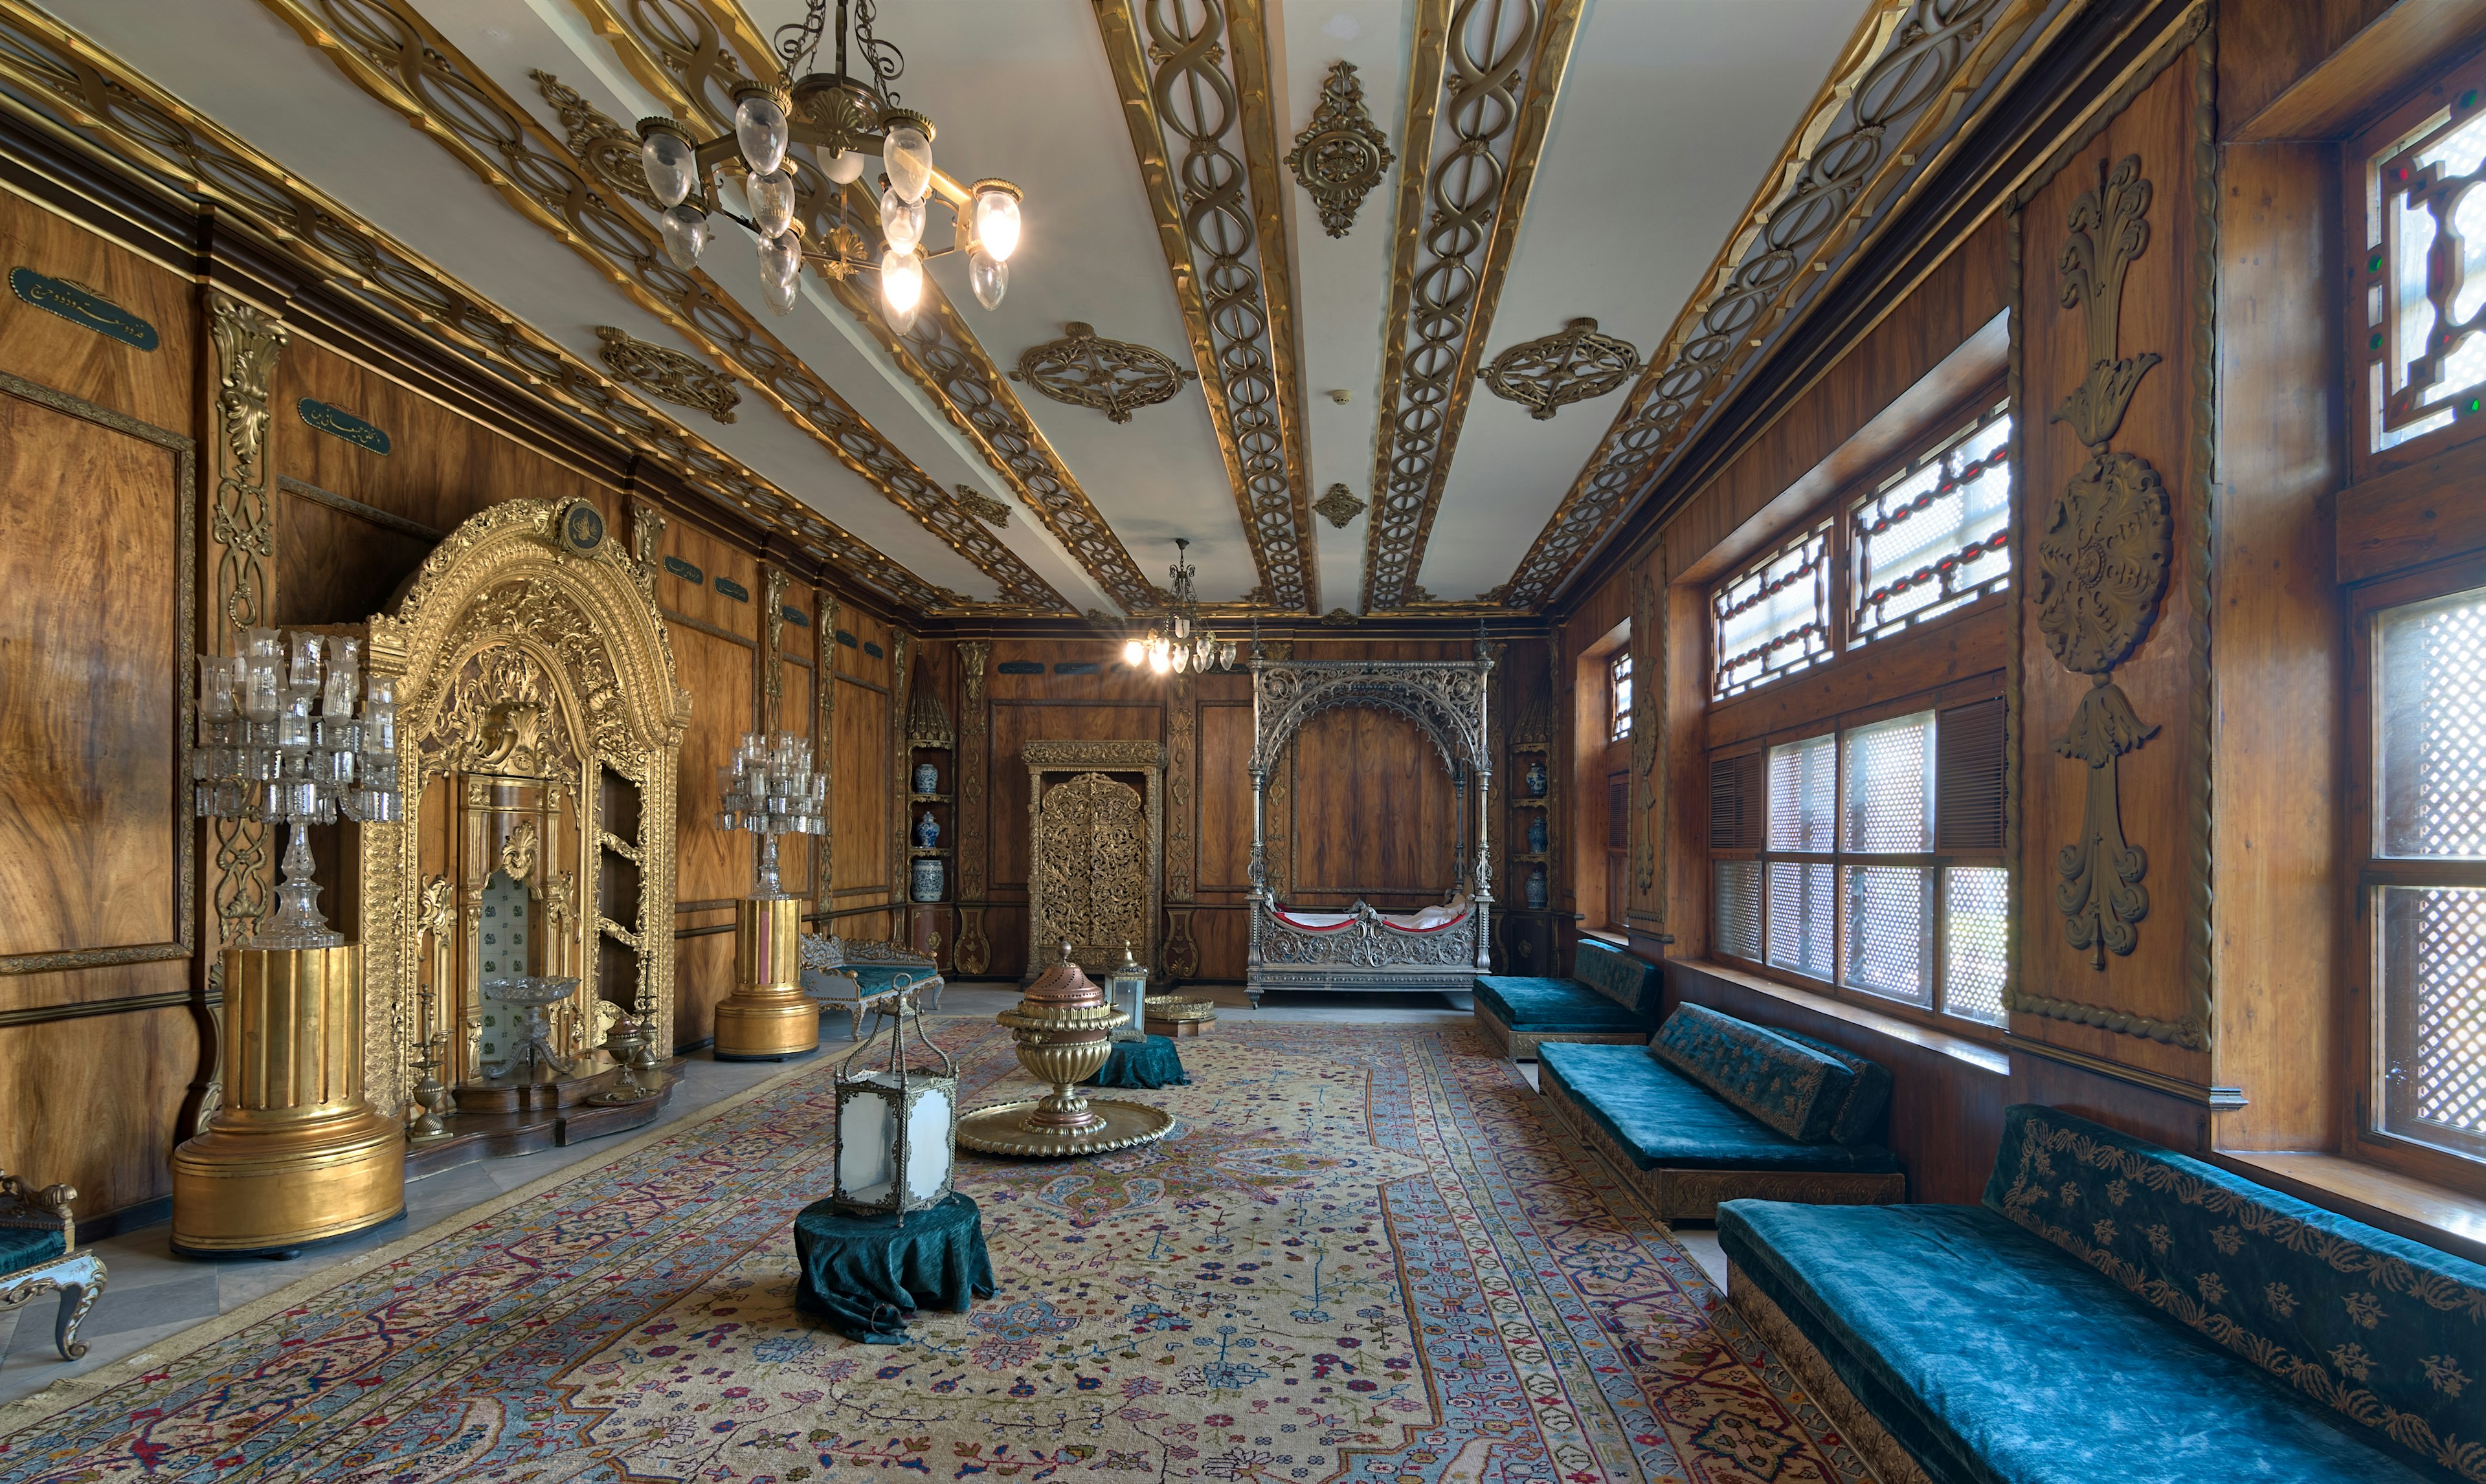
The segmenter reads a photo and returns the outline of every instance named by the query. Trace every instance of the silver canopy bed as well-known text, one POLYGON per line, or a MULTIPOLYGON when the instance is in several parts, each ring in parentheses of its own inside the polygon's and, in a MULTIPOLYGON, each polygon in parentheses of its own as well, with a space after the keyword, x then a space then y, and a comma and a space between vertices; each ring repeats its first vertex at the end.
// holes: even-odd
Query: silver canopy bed
POLYGON ((1490 871, 1488 831, 1491 762, 1487 702, 1493 647, 1478 640, 1479 658, 1463 661, 1366 661, 1317 662, 1269 659, 1254 646, 1255 745, 1251 758, 1254 834, 1250 863, 1251 936, 1248 952, 1247 994, 1256 1006, 1269 988, 1448 993, 1465 1006, 1476 975, 1489 972, 1490 871), (1312 716, 1346 706, 1393 712, 1412 722, 1430 739, 1448 769, 1459 803, 1452 881, 1440 903, 1414 913, 1385 914, 1359 899, 1346 911, 1293 911, 1281 904, 1267 878, 1266 789, 1284 748, 1312 716))

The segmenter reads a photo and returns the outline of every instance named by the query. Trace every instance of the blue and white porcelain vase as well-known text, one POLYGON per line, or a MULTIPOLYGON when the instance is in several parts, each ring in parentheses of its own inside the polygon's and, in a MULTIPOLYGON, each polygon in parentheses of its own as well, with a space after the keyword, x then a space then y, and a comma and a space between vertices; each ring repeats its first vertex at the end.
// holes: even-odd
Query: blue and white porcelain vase
POLYGON ((1525 773, 1525 786, 1530 797, 1542 797, 1546 794, 1548 783, 1548 774, 1542 758, 1532 757, 1525 773))
POLYGON ((913 790, 920 795, 929 795, 937 793, 939 788, 939 776, 937 766, 926 760, 916 765, 913 775, 913 790))
POLYGON ((923 811, 914 828, 914 835, 917 845, 927 849, 936 846, 941 831, 941 827, 928 809, 923 811))
POLYGON ((911 898, 917 902, 937 902, 943 899, 946 884, 945 863, 937 857, 920 857, 912 861, 911 879, 911 898))
POLYGON ((1526 835, 1528 853, 1534 855, 1542 855, 1548 850, 1548 825, 1542 811, 1533 811, 1527 827, 1526 835))
POLYGON ((1529 910, 1542 910, 1547 907, 1549 898, 1548 880, 1543 866, 1537 866, 1532 871, 1525 883, 1525 901, 1529 910))

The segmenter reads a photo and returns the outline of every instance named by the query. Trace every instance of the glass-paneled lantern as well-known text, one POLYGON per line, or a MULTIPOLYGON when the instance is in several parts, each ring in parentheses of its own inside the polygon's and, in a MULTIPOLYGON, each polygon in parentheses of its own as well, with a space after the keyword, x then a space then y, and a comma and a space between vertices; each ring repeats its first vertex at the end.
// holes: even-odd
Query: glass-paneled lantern
POLYGON ((840 1067, 834 1081, 837 1136, 832 1200, 841 1209, 859 1215, 903 1215, 938 1204, 952 1194, 954 1172, 958 1081, 953 1059, 927 1039, 915 985, 894 991, 898 1003, 883 1014, 890 1027, 886 1064, 877 1064, 878 1033, 862 1042, 840 1067), (916 1041, 940 1063, 909 1064, 905 1048, 910 1016, 916 1041))
POLYGON ((1107 984, 1109 1006, 1127 1013, 1128 1021, 1111 1031, 1111 1038, 1118 1042, 1143 1042, 1148 1037, 1144 1023, 1145 1003, 1148 990, 1148 971, 1136 962, 1129 942, 1125 939, 1123 960, 1109 975, 1107 984))

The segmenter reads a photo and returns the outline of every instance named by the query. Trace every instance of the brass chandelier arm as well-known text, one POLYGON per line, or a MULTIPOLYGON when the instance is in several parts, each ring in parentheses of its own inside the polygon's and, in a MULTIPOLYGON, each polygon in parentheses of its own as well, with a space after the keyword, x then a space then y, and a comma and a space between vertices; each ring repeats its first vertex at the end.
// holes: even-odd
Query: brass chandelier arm
POLYGON ((1264 0, 1201 0, 1205 29, 1192 38, 1158 36, 1145 24, 1132 0, 1094 0, 1097 24, 1212 422, 1269 609, 1296 613, 1316 612, 1318 600, 1290 267, 1271 106, 1264 0), (1163 99, 1178 87, 1226 114, 1214 132, 1189 133, 1164 111, 1163 99), (1251 238, 1250 255, 1220 250, 1215 224, 1221 220, 1230 234, 1251 238), (1194 178, 1187 167, 1197 160, 1216 181, 1194 178))
MULTIPOLYGON (((1140 567, 1012 391, 1004 373, 928 274, 915 325, 903 335, 894 331, 851 279, 830 278, 829 289, 872 334, 1105 593, 1128 613, 1153 607, 1155 595, 1140 567)), ((733 90, 748 84, 751 72, 778 63, 757 27, 733 0, 636 0, 622 8, 600 0, 573 0, 632 75, 664 77, 663 96, 682 99, 683 117, 699 119, 730 140, 733 90)), ((841 188, 814 177, 807 238, 828 239, 840 216, 869 218, 875 208, 861 180, 841 188)), ((932 189, 962 203, 973 194, 935 169, 932 189)))
POLYGON ((1365 611, 1395 609, 1421 599, 1418 577, 1580 23, 1585 0, 1525 0, 1534 23, 1498 54, 1479 54, 1477 43, 1491 47, 1497 14, 1479 0, 1427 0, 1417 28, 1401 180, 1373 481, 1376 499, 1366 527, 1365 611), (1455 144, 1435 165, 1436 131, 1446 126, 1455 144))
POLYGON ((0 105, 41 131, 69 138, 144 176, 177 184, 335 280, 366 295, 414 328, 469 351, 595 435, 652 456, 679 478, 785 537, 815 562, 839 563, 869 587, 929 612, 958 609, 962 598, 924 580, 763 480, 452 276, 205 118, 90 41, 19 0, 0 0, 0 74, 16 96, 0 94, 0 105))
POLYGON ((702 273, 675 270, 658 250, 654 229, 635 211, 621 208, 591 188, 591 170, 403 0, 355 0, 353 26, 333 17, 345 0, 261 0, 365 93, 411 120, 527 216, 569 246, 633 299, 749 382, 837 458, 995 582, 1008 601, 1047 613, 1073 613, 1072 606, 986 528, 946 498, 946 491, 702 273), (476 120, 497 115, 498 127, 487 134, 476 120))
MULTIPOLYGON (((2047 43, 2028 33, 2047 9, 2041 0, 1976 0, 1940 8, 1931 0, 1877 0, 1762 180, 1752 202, 1667 335, 1652 345, 1642 371, 1606 434, 1514 571, 1507 600, 1533 608, 1552 597, 1609 535, 1634 500, 1660 477, 1708 413, 1754 366, 1772 338, 1839 284, 1862 244, 1974 129, 1971 109, 1982 116, 2047 43)), ((2050 36, 2069 24, 2078 8, 2058 10, 2050 36)))

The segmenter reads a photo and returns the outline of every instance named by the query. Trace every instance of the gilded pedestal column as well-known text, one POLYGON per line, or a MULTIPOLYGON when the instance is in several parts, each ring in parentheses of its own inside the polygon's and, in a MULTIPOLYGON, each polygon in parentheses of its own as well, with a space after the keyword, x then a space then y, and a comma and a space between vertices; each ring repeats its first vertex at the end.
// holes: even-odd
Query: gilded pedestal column
POLYGON ((736 902, 735 989, 715 1010, 714 1057, 722 1060, 776 1060, 812 1053, 818 1047, 820 1005, 802 991, 800 942, 802 899, 789 894, 749 896, 736 902))
POLYGON ((173 1153, 173 1249, 185 1255, 273 1253, 343 1237, 394 1219, 404 1210, 403 1132, 397 1120, 378 1113, 364 1098, 363 997, 357 946, 283 949, 227 948, 222 955, 225 1023, 222 1106, 206 1130, 173 1153))

